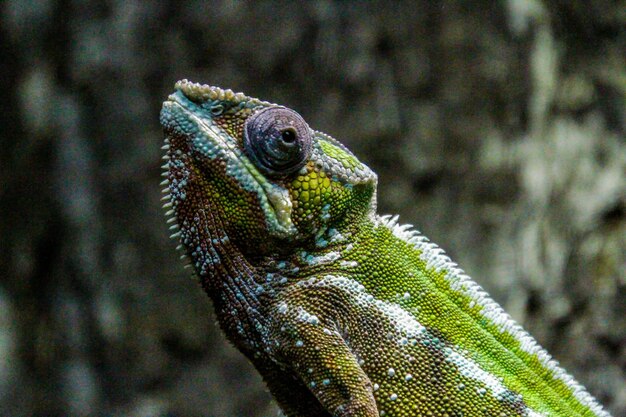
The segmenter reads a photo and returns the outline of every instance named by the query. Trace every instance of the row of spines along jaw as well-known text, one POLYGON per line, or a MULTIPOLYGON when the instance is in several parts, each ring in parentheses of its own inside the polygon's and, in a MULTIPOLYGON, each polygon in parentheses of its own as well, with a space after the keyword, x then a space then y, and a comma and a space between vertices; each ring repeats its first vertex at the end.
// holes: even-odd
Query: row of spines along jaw
POLYGON ((195 275, 191 261, 187 255, 184 247, 180 239, 181 233, 175 214, 172 202, 168 176, 169 174, 169 164, 170 158, 169 154, 170 144, 169 139, 165 138, 162 148, 167 153, 161 158, 166 162, 160 167, 165 171, 160 175, 164 178, 160 185, 164 187, 162 190, 163 196, 160 200, 164 202, 163 207, 166 210, 165 215, 167 219, 167 223, 171 232, 170 238, 176 240, 177 244, 176 248, 181 254, 180 259, 184 261, 184 268, 190 271, 191 276, 195 278, 195 275))

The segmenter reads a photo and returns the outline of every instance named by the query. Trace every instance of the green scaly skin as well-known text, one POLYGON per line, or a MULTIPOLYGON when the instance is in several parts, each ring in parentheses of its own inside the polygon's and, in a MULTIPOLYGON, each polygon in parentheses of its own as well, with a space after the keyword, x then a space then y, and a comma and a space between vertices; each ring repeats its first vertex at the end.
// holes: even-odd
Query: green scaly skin
POLYGON ((302 417, 325 416, 610 416, 607 412, 522 329, 436 246, 410 227, 398 225, 397 219, 375 214, 377 176, 336 140, 288 117, 288 123, 303 127, 310 137, 310 149, 298 142, 304 159, 292 171, 260 167, 258 148, 271 134, 251 117, 275 105, 234 92, 183 80, 162 107, 161 120, 166 136, 166 197, 178 239, 203 286, 214 303, 219 322, 230 341, 256 366, 285 415, 302 417), (247 125, 260 128, 248 136, 260 141, 246 148, 247 125))

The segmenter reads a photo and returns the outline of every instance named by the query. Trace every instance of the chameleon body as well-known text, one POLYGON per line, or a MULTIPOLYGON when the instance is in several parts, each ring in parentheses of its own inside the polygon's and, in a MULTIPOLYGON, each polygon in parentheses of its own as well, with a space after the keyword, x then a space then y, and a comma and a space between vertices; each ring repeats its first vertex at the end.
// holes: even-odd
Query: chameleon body
POLYGON ((214 305, 220 325, 230 341, 256 366, 286 416, 310 417, 439 416, 606 416, 610 415, 474 282, 435 245, 411 227, 398 224, 397 217, 376 215, 376 175, 346 148, 326 134, 312 130, 296 111, 227 90, 182 80, 162 107, 161 120, 166 135, 165 194, 174 233, 214 305))

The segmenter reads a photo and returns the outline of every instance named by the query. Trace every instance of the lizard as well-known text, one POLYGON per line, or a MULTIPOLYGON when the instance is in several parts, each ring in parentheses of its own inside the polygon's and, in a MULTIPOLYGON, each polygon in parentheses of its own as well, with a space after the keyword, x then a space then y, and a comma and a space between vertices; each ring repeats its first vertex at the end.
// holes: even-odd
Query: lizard
POLYGON ((400 225, 397 217, 377 215, 377 175, 336 139, 310 127, 296 111, 227 89, 181 80, 163 104, 160 119, 165 134, 164 199, 171 228, 185 259, 212 301, 221 328, 231 343, 251 361, 286 416, 310 417, 503 416, 585 416, 610 417, 609 413, 474 281, 437 246, 409 225, 400 225))

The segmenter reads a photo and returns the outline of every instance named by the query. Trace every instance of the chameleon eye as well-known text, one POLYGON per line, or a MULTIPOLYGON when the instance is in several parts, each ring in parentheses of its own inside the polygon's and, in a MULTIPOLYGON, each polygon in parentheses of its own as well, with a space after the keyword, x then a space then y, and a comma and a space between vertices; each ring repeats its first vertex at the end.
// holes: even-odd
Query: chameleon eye
POLYGON ((305 164, 311 153, 312 136, 310 128, 301 116, 294 111, 283 107, 268 107, 255 113, 246 120, 244 130, 244 148, 247 155, 261 171, 269 175, 276 176, 286 176, 298 170, 305 164))

